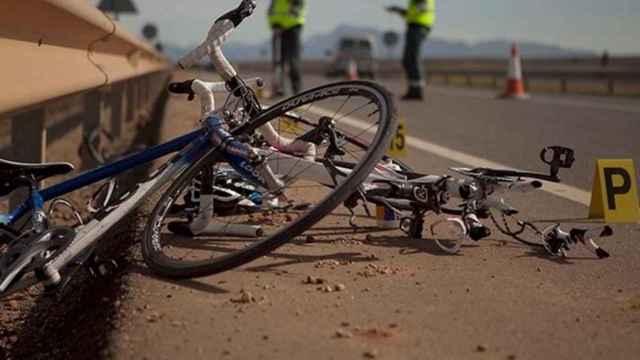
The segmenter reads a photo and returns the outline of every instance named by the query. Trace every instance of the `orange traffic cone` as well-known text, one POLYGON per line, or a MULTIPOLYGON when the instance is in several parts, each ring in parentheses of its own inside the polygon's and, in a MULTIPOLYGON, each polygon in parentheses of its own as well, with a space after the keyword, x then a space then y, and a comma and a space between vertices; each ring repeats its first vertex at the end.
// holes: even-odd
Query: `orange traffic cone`
POLYGON ((349 61, 347 71, 347 79, 350 80, 359 80, 357 63, 353 58, 350 58, 349 61))
POLYGON ((505 92, 499 97, 505 99, 526 99, 530 97, 525 92, 523 79, 521 62, 519 50, 517 44, 514 43, 512 47, 510 60, 509 64, 508 75, 505 92))

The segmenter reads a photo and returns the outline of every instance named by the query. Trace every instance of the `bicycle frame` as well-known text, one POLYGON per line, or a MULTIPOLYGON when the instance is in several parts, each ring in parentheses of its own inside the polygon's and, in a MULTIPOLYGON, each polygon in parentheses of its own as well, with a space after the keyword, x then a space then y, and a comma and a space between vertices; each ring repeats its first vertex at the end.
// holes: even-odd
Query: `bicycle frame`
MULTIPOLYGON (((175 157, 144 181, 138 184, 136 189, 131 193, 120 199, 117 207, 108 212, 100 219, 91 219, 88 223, 75 227, 76 233, 74 238, 65 250, 45 265, 43 270, 49 280, 44 285, 58 283, 61 278, 59 271, 72 261, 87 250, 92 248, 103 234, 138 206, 146 196, 154 192, 164 184, 174 180, 197 160, 216 150, 209 140, 210 131, 204 127, 163 144, 158 145, 110 164, 88 171, 78 176, 42 190, 33 189, 28 199, 8 214, 3 214, 0 220, 1 225, 9 226, 13 224, 30 211, 34 214, 43 214, 44 203, 84 187, 112 177, 139 166, 173 153, 180 152, 175 157)), ((30 281, 23 281, 19 288, 15 288, 10 292, 15 292, 36 282, 35 278, 30 281)), ((2 296, 6 296, 5 289, 0 289, 2 296)), ((42 217, 41 221, 47 218, 42 217)))

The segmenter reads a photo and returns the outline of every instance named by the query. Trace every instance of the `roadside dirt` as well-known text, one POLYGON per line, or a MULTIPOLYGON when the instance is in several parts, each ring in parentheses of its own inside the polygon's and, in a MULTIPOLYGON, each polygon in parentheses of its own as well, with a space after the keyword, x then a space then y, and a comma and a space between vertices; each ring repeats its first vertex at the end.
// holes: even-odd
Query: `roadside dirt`
MULTIPOLYGON (((372 220, 361 216, 357 223, 362 227, 355 232, 348 224, 346 210, 339 209, 303 237, 244 267, 215 276, 187 281, 169 281, 153 276, 139 259, 129 269, 130 292, 124 297, 115 329, 109 336, 108 357, 116 359, 286 359, 303 357, 309 359, 425 359, 460 358, 497 359, 632 358, 640 352, 640 282, 640 259, 637 243, 610 243, 615 258, 604 262, 593 261, 587 253, 578 251, 570 261, 555 261, 496 235, 479 243, 467 244, 459 256, 446 256, 429 240, 409 239, 398 231, 379 231, 372 220)), ((164 137, 179 134, 193 128, 198 107, 174 96, 170 101, 164 137)), ((621 238, 637 236, 638 227, 616 228, 621 238)), ((533 212, 544 214, 545 207, 531 206, 533 212)), ((572 212, 579 213, 585 210, 574 205, 572 212)))
MULTIPOLYGON (((12 358, 73 359, 293 359, 558 359, 635 358, 640 352, 640 246, 635 242, 609 242, 607 248, 615 257, 605 261, 593 260, 588 253, 577 251, 566 261, 552 260, 497 235, 478 243, 468 243, 459 256, 444 255, 431 240, 409 239, 398 231, 379 231, 370 218, 358 217, 359 230, 351 229, 345 209, 339 209, 302 237, 247 266, 215 276, 187 281, 170 281, 151 275, 134 246, 128 267, 104 285, 97 283, 71 299, 90 298, 50 318, 65 325, 38 332, 27 342, 20 332, 16 346, 24 350, 40 341, 49 346, 36 346, 30 353, 12 352, 12 358), (46 341, 48 336, 61 342, 46 341)), ((166 139, 195 128, 199 106, 179 97, 170 98, 162 135, 166 139)), ((534 215, 543 216, 562 200, 554 199, 545 204, 516 202, 516 206, 528 205, 534 215)), ((638 226, 615 227, 619 238, 638 238, 638 226)), ((565 203, 566 217, 579 216, 585 209, 565 203)), ((43 309, 38 315, 44 319, 52 316, 43 309)), ((409 163, 424 161, 417 154, 409 163)), ((58 304, 48 302, 45 308, 54 309, 58 304)), ((25 318, 10 321, 19 325, 25 318)))

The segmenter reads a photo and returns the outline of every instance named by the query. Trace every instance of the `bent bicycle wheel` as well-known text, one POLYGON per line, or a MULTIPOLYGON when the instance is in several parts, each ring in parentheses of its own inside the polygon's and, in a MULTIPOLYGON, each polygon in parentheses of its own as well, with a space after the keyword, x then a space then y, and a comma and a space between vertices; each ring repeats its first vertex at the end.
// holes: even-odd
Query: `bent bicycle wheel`
POLYGON ((252 145, 258 148, 281 185, 276 192, 267 190, 249 179, 252 176, 239 176, 243 169, 233 169, 225 162, 212 162, 219 154, 202 158, 165 190, 152 213, 143 237, 142 251, 145 261, 152 270, 161 275, 174 278, 190 278, 210 275, 237 267, 269 253, 300 235, 331 212, 354 192, 383 157, 396 125, 395 111, 390 95, 381 87, 370 82, 354 81, 327 85, 306 91, 264 110, 260 115, 233 131, 234 135, 250 135, 252 145), (296 114, 314 125, 310 131, 285 126, 283 119, 291 117, 287 114, 296 114), (301 146, 308 151, 296 152, 290 144, 273 144, 265 141, 265 127, 276 131, 280 139, 301 146), (344 139, 348 137, 358 141, 358 146, 344 139))

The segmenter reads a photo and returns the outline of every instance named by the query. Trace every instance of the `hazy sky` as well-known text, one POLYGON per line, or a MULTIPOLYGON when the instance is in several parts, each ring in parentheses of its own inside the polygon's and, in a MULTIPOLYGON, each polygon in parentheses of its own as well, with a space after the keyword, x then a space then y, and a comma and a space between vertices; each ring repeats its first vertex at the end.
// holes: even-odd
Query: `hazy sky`
MULTIPOLYGON (((640 53, 640 0, 438 0, 437 5, 438 20, 433 33, 437 37, 471 42, 496 39, 532 40, 552 44, 600 51, 606 48, 615 53, 640 53)), ((159 26, 160 37, 163 41, 183 46, 195 44, 204 38, 210 24, 216 17, 237 4, 240 0, 133 0, 141 13, 136 16, 122 16, 121 20, 130 30, 138 33, 143 24, 152 20, 159 26)), ((401 31, 405 28, 402 20, 385 12, 384 7, 388 5, 406 5, 407 0, 309 0, 309 10, 305 36, 330 30, 341 24, 368 26, 379 26, 385 30, 392 29, 401 31)), ((257 0, 258 6, 255 15, 243 23, 230 40, 250 43, 257 43, 267 38, 269 34, 265 16, 270 0, 257 0)), ((100 0, 89 0, 96 5, 100 0)))

